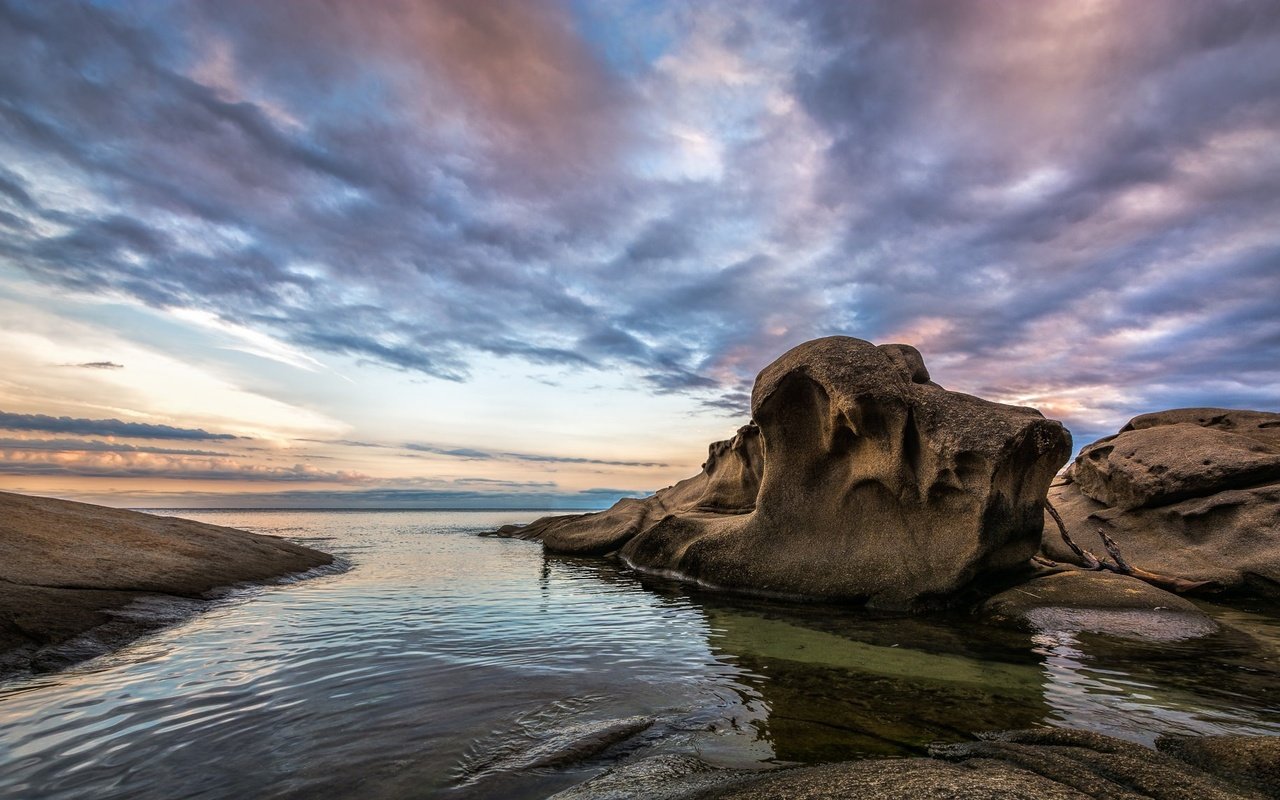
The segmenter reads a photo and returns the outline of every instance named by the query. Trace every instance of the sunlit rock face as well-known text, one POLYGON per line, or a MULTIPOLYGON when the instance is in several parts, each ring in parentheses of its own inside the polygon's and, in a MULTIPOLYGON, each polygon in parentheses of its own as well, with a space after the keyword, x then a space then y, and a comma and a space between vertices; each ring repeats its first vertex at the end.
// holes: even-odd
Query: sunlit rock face
MULTIPOLYGON (((1234 592, 1280 596, 1280 413, 1210 408, 1191 408, 1155 412, 1134 418, 1118 432, 1083 448, 1063 482, 1049 493, 1078 543, 1096 548, 1098 529, 1113 537, 1126 559, 1146 569, 1197 581, 1213 581, 1234 592)), ((1045 536, 1045 552, 1060 561, 1074 559, 1055 533, 1045 536)))
POLYGON ((704 472, 645 500, 624 500, 608 511, 569 518, 549 518, 505 534, 541 539, 549 551, 613 553, 639 568, 671 572, 718 587, 859 602, 894 608, 941 605, 981 575, 1019 568, 1037 551, 1043 524, 1041 502, 1053 476, 1070 455, 1070 437, 1063 427, 1032 409, 1004 405, 946 390, 931 381, 918 351, 906 345, 878 345, 848 337, 830 337, 801 344, 764 369, 757 378, 752 397, 753 426, 744 427, 733 440, 713 445, 704 472))

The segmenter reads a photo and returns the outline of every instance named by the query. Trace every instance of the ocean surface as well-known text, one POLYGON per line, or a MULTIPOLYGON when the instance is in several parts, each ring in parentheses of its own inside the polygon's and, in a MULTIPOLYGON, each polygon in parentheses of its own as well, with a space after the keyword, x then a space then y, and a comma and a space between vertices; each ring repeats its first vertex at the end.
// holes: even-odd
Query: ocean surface
POLYGON ((1201 642, 1139 643, 1069 632, 1028 635, 990 629, 959 615, 926 619, 719 595, 631 572, 605 561, 544 556, 537 544, 474 535, 541 514, 517 511, 181 511, 180 516, 289 538, 339 555, 343 567, 305 580, 234 591, 198 615, 65 672, 0 683, 0 796, 17 798, 544 797, 620 762, 660 753, 693 753, 712 763, 737 767, 922 753, 929 742, 966 740, 977 730, 1072 725, 1149 743, 1160 733, 1280 733, 1280 619, 1274 609, 1206 608, 1233 630, 1201 642))

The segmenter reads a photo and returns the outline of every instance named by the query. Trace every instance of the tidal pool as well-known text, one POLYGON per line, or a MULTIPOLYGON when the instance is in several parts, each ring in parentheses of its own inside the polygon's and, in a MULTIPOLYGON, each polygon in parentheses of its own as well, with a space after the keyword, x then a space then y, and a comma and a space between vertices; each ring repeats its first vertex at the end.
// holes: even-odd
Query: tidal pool
POLYGON ((720 595, 626 571, 609 562, 544 556, 537 544, 474 535, 539 515, 528 511, 181 511, 188 518, 282 536, 335 553, 347 564, 346 570, 294 583, 236 591, 199 615, 68 671, 0 684, 0 796, 21 798, 470 797, 539 798, 586 779, 613 763, 659 753, 689 753, 725 767, 919 754, 929 742, 963 740, 980 730, 1064 724, 1145 742, 1163 733, 1280 733, 1280 616, 1273 607, 1205 607, 1231 630, 1203 641, 1146 643, 1061 631, 1033 635, 990 629, 959 615, 925 619, 720 595))

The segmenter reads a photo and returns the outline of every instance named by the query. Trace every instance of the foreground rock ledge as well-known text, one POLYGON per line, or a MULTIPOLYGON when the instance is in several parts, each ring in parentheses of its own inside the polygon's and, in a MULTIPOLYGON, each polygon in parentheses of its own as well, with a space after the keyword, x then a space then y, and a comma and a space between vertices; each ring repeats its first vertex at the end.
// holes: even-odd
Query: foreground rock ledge
POLYGON ((553 800, 620 800, 639 796, 659 800, 690 800, 802 798, 809 800, 834 800, 846 798, 944 798, 964 800, 1025 800, 1107 798, 1158 798, 1162 800, 1232 800, 1280 797, 1280 738, 1232 736, 1192 737, 1160 737, 1156 750, 1094 733, 1063 728, 985 733, 980 741, 932 747, 929 758, 875 759, 757 772, 715 769, 693 757, 673 755, 657 756, 618 768, 554 796, 553 800))
POLYGON ((57 668, 140 634, 147 626, 143 620, 122 621, 119 611, 139 600, 184 598, 191 601, 202 599, 215 589, 237 583, 263 581, 329 564, 333 556, 273 537, 192 521, 46 498, 0 492, 0 674, 57 668), (85 634, 102 634, 84 647, 64 647, 85 634))
POLYGON ((752 393, 752 422, 729 441, 712 444, 702 473, 643 500, 625 499, 603 513, 541 519, 523 528, 506 527, 497 534, 540 540, 551 553, 615 554, 638 568, 668 572, 717 587, 861 603, 883 608, 914 608, 945 605, 978 578, 1021 568, 1038 549, 1043 525, 1042 502, 1052 477, 1068 458, 1072 441, 1063 427, 1033 409, 1000 404, 948 390, 931 381, 919 352, 905 344, 877 345, 847 336, 808 341, 786 353, 759 373, 752 393))

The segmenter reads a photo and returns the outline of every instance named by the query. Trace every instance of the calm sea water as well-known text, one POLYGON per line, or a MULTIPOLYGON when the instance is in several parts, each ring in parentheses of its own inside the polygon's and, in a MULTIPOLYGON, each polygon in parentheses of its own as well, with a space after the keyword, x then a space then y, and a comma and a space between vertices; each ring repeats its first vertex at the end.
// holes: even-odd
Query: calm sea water
POLYGON ((690 753, 726 767, 918 753, 931 741, 956 741, 985 729, 1068 724, 1146 742, 1164 732, 1280 734, 1280 620, 1273 610, 1209 609, 1235 630, 1208 642, 1139 644, 1063 632, 1033 636, 992 630, 959 617, 920 619, 879 616, 843 609, 725 597, 620 570, 608 562, 544 556, 535 543, 476 537, 474 533, 538 516, 529 512, 186 511, 182 516, 289 538, 338 554, 350 568, 300 582, 236 592, 189 620, 69 671, 0 685, 0 796, 25 798, 542 797, 590 777, 612 763, 659 753, 690 753), (598 732, 620 728, 635 733, 602 748, 598 732))

